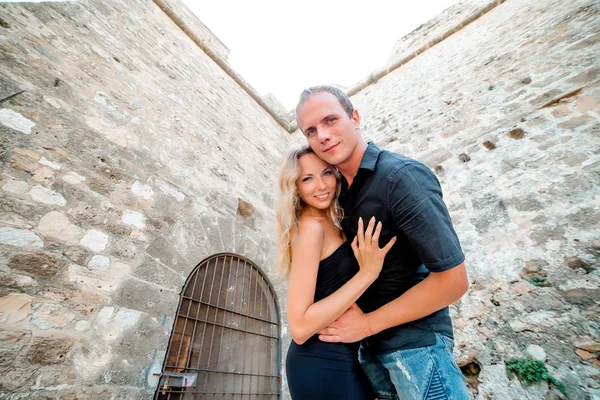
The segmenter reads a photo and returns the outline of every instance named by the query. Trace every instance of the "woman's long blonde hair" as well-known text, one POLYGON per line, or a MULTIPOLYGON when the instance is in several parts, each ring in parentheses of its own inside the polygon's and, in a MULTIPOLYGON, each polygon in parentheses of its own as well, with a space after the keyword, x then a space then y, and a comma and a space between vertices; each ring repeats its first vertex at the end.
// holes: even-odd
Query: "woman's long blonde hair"
MULTIPOLYGON (((297 181, 300 175, 299 159, 303 156, 309 154, 314 154, 313 150, 307 146, 290 152, 285 159, 282 169, 279 176, 279 202, 276 215, 277 247, 277 262, 280 270, 286 278, 289 274, 292 259, 291 248, 291 232, 297 225, 299 219, 306 206, 299 194, 297 188, 297 181)), ((329 208, 329 213, 334 224, 341 229, 342 209, 339 207, 338 198, 341 188, 341 179, 338 171, 334 169, 338 184, 337 185, 335 196, 329 208)))

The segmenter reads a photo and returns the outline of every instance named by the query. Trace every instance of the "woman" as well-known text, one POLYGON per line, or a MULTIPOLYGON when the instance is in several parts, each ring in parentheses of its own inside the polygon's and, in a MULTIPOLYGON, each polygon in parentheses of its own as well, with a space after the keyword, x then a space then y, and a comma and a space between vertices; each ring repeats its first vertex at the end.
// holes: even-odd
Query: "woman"
POLYGON ((381 250, 378 245, 381 224, 375 225, 375 220, 371 219, 365 232, 361 218, 358 224, 358 232, 351 245, 345 242, 340 227, 341 212, 336 201, 341 187, 337 172, 334 168, 317 157, 310 148, 304 148, 290 153, 284 164, 279 180, 281 200, 277 214, 278 230, 278 250, 280 267, 289 280, 287 305, 288 323, 293 341, 288 349, 286 366, 289 390, 294 400, 343 399, 365 400, 374 398, 369 384, 358 361, 358 343, 326 343, 319 340, 317 333, 333 322, 356 301, 363 292, 373 283, 380 273, 385 255, 395 242, 395 237, 381 250))

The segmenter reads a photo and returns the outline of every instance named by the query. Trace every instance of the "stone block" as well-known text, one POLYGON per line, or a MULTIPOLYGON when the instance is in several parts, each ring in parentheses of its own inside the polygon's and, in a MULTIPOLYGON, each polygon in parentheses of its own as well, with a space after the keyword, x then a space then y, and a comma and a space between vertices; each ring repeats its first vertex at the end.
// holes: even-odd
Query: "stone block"
POLYGON ((225 248, 222 240, 218 222, 217 218, 213 217, 201 217, 201 224, 204 231, 211 246, 212 253, 216 253, 223 252, 225 248))
POLYGON ((135 310, 139 310, 143 312, 171 315, 175 313, 179 302, 179 296, 178 294, 158 285, 149 283, 132 277, 124 280, 121 284, 114 297, 114 304, 129 308, 135 310))
POLYGON ((9 294, 11 291, 8 289, 16 289, 24 291, 30 289, 38 284, 35 280, 28 276, 24 275, 9 273, 0 271, 0 294, 9 294))
POLYGON ((0 227, 0 244, 4 244, 17 247, 30 248, 39 248, 43 247, 43 242, 41 238, 34 233, 28 230, 19 229, 8 227, 0 227))
POLYGON ((580 116, 574 117, 564 122, 558 124, 558 127, 564 129, 575 129, 596 121, 596 118, 593 117, 588 115, 582 115, 580 116))
POLYGON ((41 389, 55 389, 67 386, 77 384, 77 375, 72 365, 62 365, 58 366, 54 365, 48 365, 40 368, 37 372, 37 377, 33 388, 40 390, 41 389))
POLYGON ((46 278, 54 276, 60 271, 66 269, 67 263, 66 261, 55 256, 54 255, 42 252, 34 252, 32 253, 24 253, 18 254, 12 257, 9 263, 10 268, 26 272, 32 275, 46 278))
POLYGON ((36 364, 48 365, 53 364, 63 364, 67 358, 69 352, 75 343, 75 339, 68 337, 35 337, 31 345, 27 354, 27 358, 31 363, 36 364))
POLYGON ((133 271, 133 276, 145 281, 154 283, 167 288, 178 293, 183 286, 187 277, 179 274, 155 259, 145 254, 141 263, 133 271))
POLYGON ((245 255, 245 242, 247 231, 247 229, 245 225, 238 223, 234 223, 234 245, 235 243, 234 253, 241 255, 245 255))
POLYGON ((109 269, 105 271, 101 270, 84 267, 74 264, 69 265, 68 270, 68 277, 69 281, 80 285, 84 288, 91 291, 98 291, 110 293, 115 291, 124 277, 130 274, 131 268, 128 264, 117 261, 111 263, 109 269))
POLYGON ((52 328, 63 328, 70 325, 74 318, 74 314, 60 304, 43 304, 34 311, 31 320, 32 323, 39 328, 45 330, 52 328))
MULTIPOLYGON (((24 91, 19 84, 4 74, 0 74, 0 102, 4 101, 24 91)), ((4 23, 7 25, 2 28, 8 28, 10 24, 4 23)))
POLYGON ((571 289, 560 293, 568 303, 577 305, 583 307, 589 307, 595 304, 600 301, 600 289, 590 289, 581 288, 577 289, 571 289))
MULTIPOLYGON (((16 395, 15 398, 19 398, 17 393, 22 391, 32 384, 35 376, 35 368, 31 368, 26 365, 15 365, 15 367, 9 368, 0 375, 0 396, 3 391, 16 395)), ((29 399, 28 395, 22 398, 29 399)), ((9 399, 13 400, 10 396, 9 399)))
POLYGON ((79 240, 83 237, 84 233, 82 229, 75 225, 71 224, 67 216, 57 211, 51 211, 42 217, 38 225, 38 229, 42 234, 53 237, 70 244, 78 244, 79 240))
POLYGON ((31 332, 26 330, 20 330, 0 329, 0 366, 10 366, 21 351, 29 342, 31 338, 31 332))
POLYGON ((226 217, 218 217, 217 219, 219 227, 219 230, 223 246, 224 251, 233 252, 235 246, 234 241, 233 229, 234 219, 226 217))
POLYGON ((0 322, 7 324, 17 323, 26 320, 31 310, 32 297, 26 294, 20 293, 11 293, 6 296, 0 298, 0 322))
POLYGON ((179 270, 189 264, 189 263, 185 257, 179 253, 178 249, 175 247, 176 245, 173 241, 169 240, 162 236, 159 236, 151 242, 146 251, 151 256, 159 260, 164 264, 175 270, 179 270))

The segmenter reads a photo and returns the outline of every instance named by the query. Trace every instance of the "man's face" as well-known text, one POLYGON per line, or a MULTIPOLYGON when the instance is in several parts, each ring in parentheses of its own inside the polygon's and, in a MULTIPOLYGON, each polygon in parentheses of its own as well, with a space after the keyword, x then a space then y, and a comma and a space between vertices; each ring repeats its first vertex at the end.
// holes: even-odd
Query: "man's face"
POLYGON ((331 164, 336 166, 348 161, 360 142, 359 126, 360 118, 357 111, 353 111, 353 116, 349 117, 337 98, 333 94, 326 92, 318 92, 311 95, 299 108, 297 114, 298 125, 307 139, 310 146, 318 157, 331 164))

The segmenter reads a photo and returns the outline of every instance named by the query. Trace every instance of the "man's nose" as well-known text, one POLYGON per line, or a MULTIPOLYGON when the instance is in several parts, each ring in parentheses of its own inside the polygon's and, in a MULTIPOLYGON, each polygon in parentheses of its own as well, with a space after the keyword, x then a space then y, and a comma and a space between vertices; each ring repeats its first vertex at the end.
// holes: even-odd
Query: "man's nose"
POLYGON ((330 139, 331 136, 329 130, 325 128, 322 128, 317 131, 317 134, 319 142, 324 142, 330 139))

